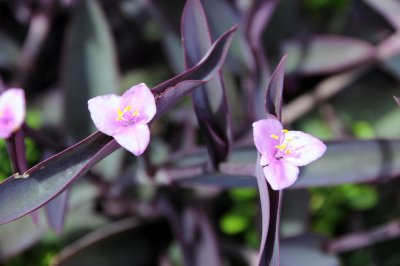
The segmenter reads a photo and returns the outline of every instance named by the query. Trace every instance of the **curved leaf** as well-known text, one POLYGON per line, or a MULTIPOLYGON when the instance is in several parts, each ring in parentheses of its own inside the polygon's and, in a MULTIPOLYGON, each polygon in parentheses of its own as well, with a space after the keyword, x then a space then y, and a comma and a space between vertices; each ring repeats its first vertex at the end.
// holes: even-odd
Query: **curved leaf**
POLYGON ((358 39, 340 36, 320 35, 322 36, 316 36, 304 42, 297 40, 290 41, 284 45, 284 50, 288 55, 288 60, 286 68, 287 72, 292 73, 307 75, 330 74, 336 72, 338 72, 350 67, 367 62, 375 57, 375 50, 373 46, 368 43, 358 39))
MULTIPOLYGON (((318 187, 339 185, 349 183, 360 183, 377 182, 400 176, 400 140, 352 140, 350 141, 342 141, 326 142, 327 146, 327 150, 323 157, 312 163, 306 166, 301 168, 300 176, 296 183, 288 189, 299 189, 313 187, 318 187)), ((203 176, 198 171, 188 178, 184 179, 175 180, 171 178, 176 184, 189 187, 198 186, 208 186, 224 188, 243 187, 256 187, 256 182, 254 175, 254 165, 256 150, 253 146, 234 149, 229 162, 220 164, 220 173, 216 174, 207 174, 203 176)), ((185 160, 194 159, 187 154, 185 160)), ((194 156, 204 156, 202 153, 198 153, 194 156)))
MULTIPOLYGON (((24 175, 14 175, 8 178, 0 184, 0 224, 9 222, 29 213, 40 207, 55 197, 66 189, 74 180, 83 175, 95 164, 116 150, 120 147, 112 138, 99 132, 96 132, 84 140, 62 152, 50 158, 28 170, 24 175)), ((215 42, 206 55, 199 64, 185 72, 157 86, 153 90, 157 103, 157 114, 153 120, 158 118, 164 114, 186 95, 193 91, 198 86, 213 77, 221 66, 224 60, 232 38, 235 28, 232 28, 223 35, 215 42)))
MULTIPOLYGON (((206 83, 192 93, 192 98, 196 115, 198 120, 200 130, 206 142, 212 161, 215 166, 220 162, 225 160, 230 150, 231 136, 228 110, 224 85, 221 72, 217 76, 206 83)), ((202 6, 200 0, 187 0, 182 17, 182 41, 185 52, 186 66, 187 68, 191 67, 200 60, 211 46, 212 42, 208 27, 208 23, 202 6)))
POLYGON ((118 70, 116 60, 116 54, 112 37, 106 18, 97 0, 84 0, 79 2, 74 10, 74 14, 68 30, 67 39, 65 50, 65 62, 62 73, 64 91, 65 93, 65 114, 66 128, 69 134, 78 139, 83 138, 89 134, 91 127, 91 120, 87 108, 87 100, 95 96, 100 95, 119 92, 118 70))

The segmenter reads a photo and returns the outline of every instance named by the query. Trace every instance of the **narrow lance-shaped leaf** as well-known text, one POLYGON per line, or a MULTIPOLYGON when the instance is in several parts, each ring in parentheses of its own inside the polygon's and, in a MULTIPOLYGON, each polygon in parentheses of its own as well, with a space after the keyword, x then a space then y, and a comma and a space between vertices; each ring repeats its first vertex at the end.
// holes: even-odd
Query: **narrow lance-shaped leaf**
POLYGON ((287 59, 287 54, 281 60, 278 65, 276 69, 271 76, 271 79, 268 86, 266 93, 266 97, 265 106, 267 113, 271 114, 275 116, 281 120, 282 106, 282 94, 283 90, 284 74, 285 66, 287 59))
POLYGON ((44 206, 46 213, 47 222, 49 226, 55 233, 60 234, 62 233, 64 227, 65 217, 67 212, 68 206, 68 190, 65 190, 65 191, 57 196, 52 200, 49 202, 44 206))
MULTIPOLYGON (((66 150, 31 168, 23 175, 14 175, 8 178, 0 184, 0 224, 9 222, 29 213, 37 209, 62 192, 77 178, 82 176, 95 164, 116 150, 120 147, 112 138, 99 132, 96 132, 84 140, 66 150)), ((203 83, 212 78, 221 66, 224 60, 232 38, 235 28, 229 30, 216 41, 210 49, 206 56, 196 66, 181 74, 157 86, 152 91, 157 99, 157 114, 153 120, 158 118, 164 114, 186 95, 203 83)))
POLYGON ((119 93, 118 72, 114 45, 109 27, 105 17, 97 0, 84 0, 79 1, 74 11, 73 17, 67 33, 67 40, 65 48, 65 63, 62 71, 63 85, 65 93, 65 111, 66 129, 72 136, 78 139, 83 138, 89 134, 91 127, 91 120, 87 108, 87 100, 95 96, 110 93, 119 93))
POLYGON ((383 15, 383 16, 395 29, 400 30, 400 19, 398 14, 400 13, 400 5, 399 1, 393 0, 364 0, 364 1, 377 11, 383 15))
MULTIPOLYGON (((241 14, 233 7, 231 2, 224 0, 214 1, 216 0, 202 0, 203 5, 210 25, 210 30, 213 36, 217 36, 223 32, 232 25, 237 24, 241 24, 242 20, 241 14)), ((233 41, 231 50, 229 52, 227 59, 227 64, 232 71, 240 75, 247 75, 253 71, 255 66, 254 58, 252 56, 249 44, 245 38, 242 26, 240 25, 236 36, 233 41)))
MULTIPOLYGON (((206 83, 192 93, 192 98, 196 115, 198 119, 200 129, 207 145, 212 161, 215 167, 220 162, 225 160, 228 155, 230 148, 231 136, 228 110, 224 85, 221 72, 217 76, 206 83)), ((189 68, 195 65, 204 55, 211 46, 212 42, 208 27, 208 23, 202 6, 200 0, 188 0, 183 11, 182 22, 182 39, 185 55, 186 67, 189 68)))
POLYGON ((355 38, 331 35, 322 35, 318 36, 315 36, 305 41, 297 40, 291 40, 284 45, 284 52, 288 54, 288 60, 286 68, 287 73, 293 73, 305 75, 313 75, 330 74, 372 61, 376 55, 376 51, 374 47, 367 42, 355 38))
MULTIPOLYGON (((301 189, 313 187, 320 187, 340 185, 350 183, 354 184, 376 182, 383 181, 400 176, 400 140, 353 140, 351 141, 342 141, 326 142, 327 146, 327 151, 320 159, 302 168, 298 180, 289 189, 301 189)), ((254 165, 256 150, 253 146, 233 149, 229 162, 221 164, 219 169, 221 173, 215 174, 209 174, 204 176, 197 173, 185 179, 175 180, 171 178, 175 184, 187 187, 193 187, 206 186, 222 188, 247 187, 256 187, 257 184, 254 178, 254 165)), ((194 157, 204 156, 204 152, 191 156, 186 154, 185 160, 194 160, 194 157)))
MULTIPOLYGON (((279 228, 280 212, 283 192, 280 190, 273 190, 269 184, 267 184, 269 199, 269 224, 263 224, 262 230, 268 230, 266 242, 262 250, 260 250, 260 255, 261 259, 259 265, 267 265, 279 266, 279 228)), ((266 109, 267 113, 276 117, 280 120, 282 120, 281 114, 282 112, 282 97, 283 89, 284 73, 287 56, 285 55, 281 60, 277 67, 271 76, 271 79, 268 86, 265 99, 266 109)), ((261 194, 261 189, 265 189, 264 186, 259 186, 260 196, 261 194)), ((265 200, 261 198, 261 205, 263 205, 265 200)), ((260 164, 256 164, 256 168, 261 168, 260 164)), ((267 182, 264 175, 264 182, 267 182)), ((265 215, 263 211, 262 215, 265 215)))

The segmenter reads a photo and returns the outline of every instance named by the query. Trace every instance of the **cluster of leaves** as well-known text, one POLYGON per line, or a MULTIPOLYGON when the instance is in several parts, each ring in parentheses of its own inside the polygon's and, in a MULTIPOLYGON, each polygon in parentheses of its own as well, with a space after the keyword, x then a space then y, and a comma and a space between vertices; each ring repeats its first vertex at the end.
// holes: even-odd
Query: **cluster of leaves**
MULTIPOLYGON (((0 85, 22 87, 26 90, 29 108, 27 122, 21 130, 26 136, 26 156, 31 167, 26 173, 27 179, 12 175, 0 184, 0 231, 0 262, 26 266, 31 259, 38 265, 154 265, 253 265, 339 265, 338 254, 359 250, 354 256, 343 255, 344 262, 353 265, 384 261, 364 249, 380 241, 399 237, 398 223, 389 211, 372 222, 364 213, 375 213, 382 203, 381 181, 393 182, 400 174, 400 131, 395 122, 400 116, 400 110, 391 99, 399 86, 400 26, 400 4, 394 0, 325 1, 257 0, 250 1, 206 0, 171 1, 168 6, 161 0, 141 1, 74 0, 0 2, 0 7, 11 11, 0 18, 0 85), (251 137, 251 123, 265 116, 268 111, 288 125, 330 139, 326 155, 316 163, 304 168, 298 181, 282 198, 282 192, 271 191, 260 171, 254 171, 258 156, 251 137), (122 92, 139 82, 147 82, 156 99, 157 115, 151 122, 152 140, 149 149, 137 159, 124 152, 112 138, 98 132, 86 137, 94 130, 87 109, 87 100, 97 95, 122 92), (38 109, 42 124, 32 114, 33 106, 38 109), (308 234, 310 228, 326 237, 308 234), (28 249, 25 255, 9 260, 28 249), (48 227, 60 235, 49 233, 48 227), (28 214, 37 222, 34 226, 28 214)), ((10 175, 9 160, 1 152, 2 173, 10 175)))

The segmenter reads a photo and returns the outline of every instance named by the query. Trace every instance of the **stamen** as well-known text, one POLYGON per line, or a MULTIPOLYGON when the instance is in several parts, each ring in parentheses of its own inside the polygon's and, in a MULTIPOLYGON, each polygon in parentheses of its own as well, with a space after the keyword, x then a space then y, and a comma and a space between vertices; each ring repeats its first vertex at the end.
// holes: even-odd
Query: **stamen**
POLYGON ((273 133, 270 137, 276 140, 277 140, 280 138, 276 135, 274 134, 273 133))
POLYGON ((288 149, 286 149, 285 152, 285 154, 289 155, 290 153, 291 155, 291 151, 288 149))
POLYGON ((140 115, 139 111, 136 109, 132 114, 132 116, 136 117, 140 115))
POLYGON ((116 119, 117 123, 119 121, 123 121, 126 119, 124 117, 120 116, 119 115, 116 119))
POLYGON ((126 106, 123 111, 123 113, 125 113, 133 108, 131 107, 133 106, 128 105, 130 106, 126 106))
POLYGON ((281 144, 283 145, 278 145, 274 147, 278 149, 282 151, 288 146, 285 144, 281 144))
POLYGON ((118 117, 120 117, 125 113, 122 111, 121 110, 119 107, 117 113, 118 117))
POLYGON ((284 133, 288 133, 290 131, 286 129, 283 129, 282 132, 284 133))

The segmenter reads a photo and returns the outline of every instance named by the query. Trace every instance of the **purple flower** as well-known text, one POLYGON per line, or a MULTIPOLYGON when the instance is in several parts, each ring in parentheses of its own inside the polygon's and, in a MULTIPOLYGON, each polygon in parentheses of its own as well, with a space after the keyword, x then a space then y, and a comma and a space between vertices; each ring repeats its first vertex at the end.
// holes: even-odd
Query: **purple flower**
POLYGON ((255 145, 261 156, 260 163, 263 168, 263 172, 268 182, 274 190, 280 190, 289 187, 297 180, 299 172, 299 166, 306 165, 322 156, 326 150, 326 145, 318 139, 310 135, 300 131, 290 131, 283 129, 282 124, 276 118, 263 119, 253 123, 253 134, 255 145))
POLYGON ((26 110, 25 103, 25 95, 23 89, 15 88, 11 88, 3 92, 0 96, 0 138, 4 139, 10 137, 12 133, 13 133, 19 129, 23 123, 25 119, 26 110))
POLYGON ((88 101, 88 106, 92 119, 98 130, 107 135, 114 137, 117 142, 123 147, 137 156, 143 153, 149 144, 150 136, 150 131, 147 123, 149 123, 156 113, 156 109, 155 100, 149 88, 143 83, 131 87, 121 96, 112 94, 94 97, 88 101))

